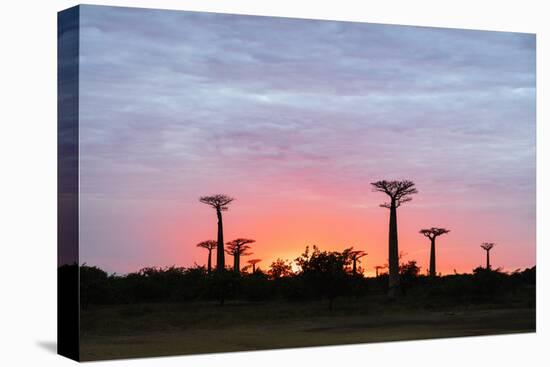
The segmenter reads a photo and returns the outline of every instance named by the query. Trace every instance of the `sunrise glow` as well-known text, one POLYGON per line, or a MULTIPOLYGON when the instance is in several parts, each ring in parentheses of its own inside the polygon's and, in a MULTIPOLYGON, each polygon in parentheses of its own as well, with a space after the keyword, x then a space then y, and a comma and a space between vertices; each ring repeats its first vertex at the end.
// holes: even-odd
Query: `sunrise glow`
POLYGON ((327 250, 341 250, 352 246, 369 254, 360 261, 366 275, 374 276, 375 266, 387 263, 389 210, 378 206, 387 198, 372 190, 370 183, 382 179, 413 179, 419 193, 398 209, 399 248, 405 260, 416 260, 425 274, 429 264, 429 240, 417 232, 423 228, 442 226, 452 231, 437 239, 437 266, 440 273, 467 272, 485 263, 481 242, 497 243, 491 254, 491 263, 508 271, 535 266, 535 40, 533 35, 337 22, 327 22, 183 12, 162 17, 151 10, 145 23, 138 8, 109 13, 101 7, 85 7, 81 33, 80 157, 81 187, 80 218, 80 261, 122 274, 148 266, 205 266, 208 253, 195 244, 217 237, 216 212, 198 201, 202 195, 223 194, 236 198, 223 215, 225 241, 241 237, 253 238, 252 255, 240 260, 262 259, 258 266, 265 271, 276 258, 294 260, 308 245, 327 250))

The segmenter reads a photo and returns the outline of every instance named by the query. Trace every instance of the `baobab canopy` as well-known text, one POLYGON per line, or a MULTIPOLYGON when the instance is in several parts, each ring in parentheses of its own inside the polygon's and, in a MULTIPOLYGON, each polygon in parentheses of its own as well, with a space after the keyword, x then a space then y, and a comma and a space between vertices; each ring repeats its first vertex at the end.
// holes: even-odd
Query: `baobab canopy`
POLYGON ((234 199, 226 195, 218 194, 217 195, 205 196, 200 197, 200 202, 207 204, 218 210, 224 211, 228 209, 228 204, 235 200, 234 199))
POLYGON ((412 200, 411 195, 418 193, 418 192, 413 181, 408 180, 394 181, 381 180, 383 181, 379 181, 371 183, 373 187, 373 191, 382 192, 389 196, 391 202, 387 203, 380 204, 381 207, 390 208, 393 202, 398 208, 402 203, 412 200))

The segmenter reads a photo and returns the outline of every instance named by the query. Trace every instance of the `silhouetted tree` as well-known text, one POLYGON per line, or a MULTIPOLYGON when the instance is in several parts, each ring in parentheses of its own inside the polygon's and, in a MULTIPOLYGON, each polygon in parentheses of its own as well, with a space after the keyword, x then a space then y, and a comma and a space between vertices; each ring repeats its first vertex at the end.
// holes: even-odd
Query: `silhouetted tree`
POLYGON ((276 261, 272 262, 268 271, 268 276, 272 279, 278 279, 278 278, 291 276, 293 274, 292 269, 292 267, 290 261, 278 258, 276 261))
POLYGON ((489 270, 491 269, 490 264, 490 254, 489 256, 490 251, 495 245, 495 243, 492 243, 484 242, 480 247, 486 251, 486 269, 489 270))
POLYGON ((87 310, 89 304, 97 301, 105 291, 103 287, 109 275, 103 270, 95 266, 91 267, 85 263, 80 266, 80 304, 83 310, 87 310))
POLYGON ((379 275, 379 270, 382 269, 386 268, 386 266, 384 266, 378 265, 374 267, 376 272, 376 277, 380 276, 379 275))
MULTIPOLYGON (((275 273, 269 277, 258 269, 253 276, 241 276, 233 271, 215 271, 208 277, 206 266, 195 266, 190 268, 174 267, 148 267, 125 275, 109 274, 98 268, 85 265, 63 265, 59 271, 75 271, 76 277, 68 280, 78 285, 78 275, 80 271, 80 304, 83 311, 95 312, 93 306, 115 304, 125 305, 176 302, 199 302, 195 307, 202 307, 205 301, 218 300, 221 305, 226 300, 264 301, 285 299, 295 301, 324 298, 330 301, 341 295, 352 295, 357 297, 367 291, 373 294, 386 291, 386 273, 375 279, 353 277, 348 270, 352 260, 342 260, 343 252, 321 251, 315 250, 299 263, 305 269, 297 274, 291 273, 289 262, 281 260, 273 267, 284 269, 277 274, 293 275, 274 279, 275 273)), ((400 262, 401 290, 409 293, 409 299, 403 305, 433 306, 432 300, 441 305, 471 304, 487 302, 492 306, 497 304, 535 308, 536 267, 510 273, 495 269, 486 269, 484 265, 473 270, 473 274, 458 274, 442 276, 435 282, 426 282, 415 261, 400 262)), ((127 311, 139 311, 132 307, 127 311)))
POLYGON ((418 277, 420 271, 420 267, 417 266, 417 262, 415 260, 411 260, 406 263, 401 264, 399 270, 401 275, 405 277, 411 278, 415 278, 418 277))
POLYGON ((401 287, 403 292, 407 292, 411 287, 417 283, 419 272, 420 274, 420 267, 417 266, 417 263, 414 259, 405 263, 400 264, 399 270, 401 281, 401 287))
POLYGON ((363 257, 367 255, 367 253, 361 250, 351 250, 349 253, 350 258, 352 262, 352 275, 356 276, 357 272, 357 262, 361 262, 359 260, 363 257))
POLYGON ((240 284, 240 275, 234 272, 224 269, 214 272, 212 277, 212 281, 210 284, 211 290, 216 298, 218 299, 220 306, 224 306, 226 299, 230 299, 236 295, 240 284))
POLYGON ((256 264, 262 261, 260 260, 262 259, 252 259, 247 261, 250 265, 251 263, 252 269, 252 273, 255 273, 256 271, 256 264))
POLYGON ((430 263, 429 274, 432 278, 436 276, 436 263, 435 244, 436 238, 439 236, 450 232, 451 231, 444 228, 432 227, 428 229, 420 229, 419 233, 430 239, 431 244, 430 253, 430 263))
POLYGON ((228 206, 234 199, 228 196, 220 194, 209 196, 204 196, 200 197, 199 201, 210 206, 216 210, 217 217, 218 221, 217 242, 217 259, 216 270, 224 270, 225 268, 224 241, 223 236, 223 232, 222 211, 228 210, 228 206))
POLYGON ((398 248, 397 213, 397 208, 404 203, 412 200, 411 195, 418 193, 416 188, 414 182, 408 180, 394 181, 389 181, 384 180, 371 183, 373 191, 385 193, 391 200, 379 206, 390 209, 389 232, 389 239, 388 243, 389 251, 389 286, 388 297, 393 298, 398 296, 400 291, 398 248))
POLYGON ((345 292, 348 282, 346 282, 348 276, 345 269, 351 264, 350 252, 349 248, 341 252, 333 251, 321 251, 315 246, 310 254, 308 246, 302 255, 295 260, 297 264, 301 269, 300 274, 305 280, 309 287, 315 290, 326 297, 329 301, 329 310, 333 310, 333 302, 335 298, 345 292))
POLYGON ((217 245, 216 241, 212 240, 206 240, 208 241, 203 241, 197 244, 196 246, 208 250, 207 269, 207 273, 210 274, 212 269, 211 264, 211 260, 212 250, 216 248, 218 246, 217 245))
POLYGON ((226 252, 234 257, 234 264, 233 268, 236 273, 240 273, 240 256, 247 256, 253 254, 246 251, 250 249, 250 247, 248 244, 254 243, 256 240, 243 238, 239 238, 234 240, 227 243, 227 248, 226 252))

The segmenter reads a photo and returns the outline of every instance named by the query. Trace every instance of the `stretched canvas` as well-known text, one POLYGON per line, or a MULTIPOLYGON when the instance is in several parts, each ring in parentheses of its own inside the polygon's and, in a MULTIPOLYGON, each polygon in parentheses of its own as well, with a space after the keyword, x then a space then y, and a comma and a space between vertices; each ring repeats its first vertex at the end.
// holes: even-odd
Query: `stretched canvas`
POLYGON ((58 247, 59 353, 77 360, 89 360, 223 352, 530 332, 535 332, 535 34, 131 8, 81 5, 58 13, 58 137, 59 193, 58 247))

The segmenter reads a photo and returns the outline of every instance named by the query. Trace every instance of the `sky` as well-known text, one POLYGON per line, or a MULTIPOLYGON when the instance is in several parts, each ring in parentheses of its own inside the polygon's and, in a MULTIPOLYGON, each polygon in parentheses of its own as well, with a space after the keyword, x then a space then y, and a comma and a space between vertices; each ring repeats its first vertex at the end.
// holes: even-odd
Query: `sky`
POLYGON ((224 234, 227 241, 240 237, 255 238, 250 258, 262 259, 259 267, 265 269, 277 258, 293 260, 309 245, 336 251, 352 246, 368 253, 361 264, 368 276, 374 274, 374 266, 386 264, 389 210, 379 207, 387 198, 371 189, 370 183, 378 180, 413 179, 419 193, 398 209, 399 248, 405 261, 416 260, 425 274, 429 261, 429 240, 417 232, 424 227, 446 227, 452 232, 437 239, 437 272, 469 272, 486 261, 481 242, 496 242, 491 254, 492 265, 510 271, 535 265, 535 35, 529 34, 156 10, 91 6, 80 6, 80 262, 98 266, 110 272, 125 273, 149 266, 182 266, 205 265, 207 252, 195 246, 200 241, 216 238, 216 211, 198 201, 200 195, 226 194, 236 198, 224 216, 224 234))

